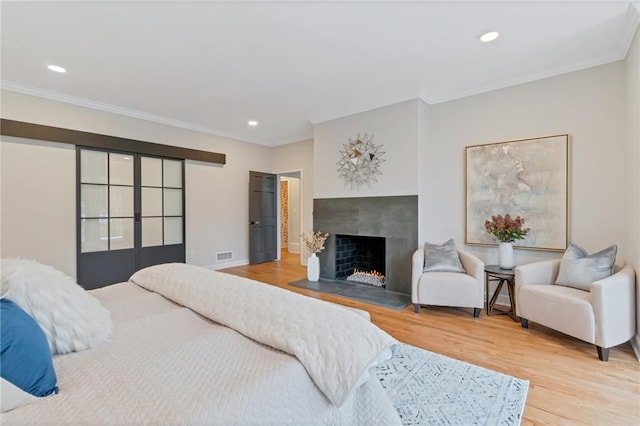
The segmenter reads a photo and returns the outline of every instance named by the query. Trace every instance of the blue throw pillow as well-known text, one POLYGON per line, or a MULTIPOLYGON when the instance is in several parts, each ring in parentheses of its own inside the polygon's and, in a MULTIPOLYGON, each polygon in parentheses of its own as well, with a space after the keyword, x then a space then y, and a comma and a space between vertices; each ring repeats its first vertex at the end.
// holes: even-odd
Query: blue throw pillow
POLYGON ((14 302, 8 299, 0 299, 0 340, 1 344, 0 363, 0 376, 17 387, 34 396, 41 397, 54 393, 58 393, 57 380, 53 365, 51 351, 46 336, 38 324, 14 302))

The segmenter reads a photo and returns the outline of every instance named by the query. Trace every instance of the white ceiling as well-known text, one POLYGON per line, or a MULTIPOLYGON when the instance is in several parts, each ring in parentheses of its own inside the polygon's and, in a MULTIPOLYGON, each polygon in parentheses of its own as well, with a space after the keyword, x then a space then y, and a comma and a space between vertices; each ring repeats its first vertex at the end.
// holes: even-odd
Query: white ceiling
POLYGON ((575 70, 624 59, 639 20, 638 5, 627 2, 547 2, 207 2, 1 2, 1 76, 3 89, 36 95, 266 145, 276 145, 311 138, 314 123, 418 97, 433 104, 575 70), (502 36, 494 43, 480 44, 476 37, 488 30, 498 30, 502 36), (66 67, 67 74, 54 73, 45 68, 49 63, 66 67), (250 119, 259 120, 260 126, 251 129, 246 123, 250 119))

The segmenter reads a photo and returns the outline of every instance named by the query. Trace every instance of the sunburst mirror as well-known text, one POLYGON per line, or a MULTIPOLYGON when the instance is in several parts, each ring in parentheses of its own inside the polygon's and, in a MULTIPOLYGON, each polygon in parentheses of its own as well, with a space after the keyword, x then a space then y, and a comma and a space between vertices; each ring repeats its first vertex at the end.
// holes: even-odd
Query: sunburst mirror
POLYGON ((373 140, 374 136, 365 133, 363 138, 359 133, 355 139, 349 138, 348 144, 343 144, 344 149, 340 150, 341 158, 338 164, 338 168, 339 176, 345 180, 345 185, 349 185, 351 189, 359 190, 362 185, 365 184, 370 187, 372 182, 377 182, 377 175, 381 175, 380 166, 385 160, 381 157, 386 153, 381 150, 383 145, 374 145, 373 140))

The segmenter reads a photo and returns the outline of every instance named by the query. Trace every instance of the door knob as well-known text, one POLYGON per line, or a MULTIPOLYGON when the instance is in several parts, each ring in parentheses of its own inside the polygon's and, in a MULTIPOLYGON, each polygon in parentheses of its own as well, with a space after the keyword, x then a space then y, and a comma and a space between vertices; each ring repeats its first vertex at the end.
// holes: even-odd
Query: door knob
POLYGON ((258 225, 261 223, 258 221, 251 221, 251 223, 250 221, 251 225, 258 225))

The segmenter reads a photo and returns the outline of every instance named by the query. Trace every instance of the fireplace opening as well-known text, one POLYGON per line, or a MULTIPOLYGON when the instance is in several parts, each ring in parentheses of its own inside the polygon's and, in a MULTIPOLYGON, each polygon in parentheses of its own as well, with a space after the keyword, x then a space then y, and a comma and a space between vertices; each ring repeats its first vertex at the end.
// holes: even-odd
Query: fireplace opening
POLYGON ((385 276, 385 237, 374 237, 347 235, 336 235, 336 278, 340 280, 344 280, 381 287, 386 287, 385 276))

